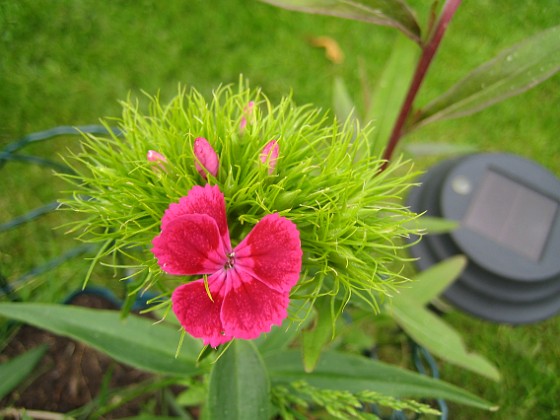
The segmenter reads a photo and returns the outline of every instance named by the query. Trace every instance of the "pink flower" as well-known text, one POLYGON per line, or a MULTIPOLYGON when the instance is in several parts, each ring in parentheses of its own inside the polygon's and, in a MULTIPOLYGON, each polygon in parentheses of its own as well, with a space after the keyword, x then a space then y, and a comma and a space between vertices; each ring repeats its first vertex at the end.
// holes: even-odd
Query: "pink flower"
POLYGON ((275 168, 279 154, 279 146, 277 140, 270 140, 265 146, 262 151, 260 155, 261 162, 269 166, 269 174, 272 174, 275 168))
POLYGON ((161 154, 153 150, 149 150, 147 153, 147 160, 150 162, 154 162, 158 163, 158 167, 163 170, 166 171, 165 163, 167 163, 167 160, 164 155, 161 154))
POLYGON ((195 167, 201 176, 206 180, 208 172, 215 177, 217 176, 218 168, 219 164, 218 157, 216 153, 210 144, 205 138, 200 137, 195 139, 194 144, 195 167))
POLYGON ((181 324, 188 333, 215 347, 234 338, 253 339, 270 330, 273 325, 280 325, 287 315, 290 290, 298 282, 302 261, 302 253, 299 233, 294 223, 276 213, 267 215, 258 222, 244 239, 232 250, 229 236, 224 197, 217 186, 194 186, 178 203, 171 204, 162 218, 161 233, 154 238, 152 251, 163 271, 173 275, 209 275, 204 278, 179 286, 172 294, 172 308, 181 324))

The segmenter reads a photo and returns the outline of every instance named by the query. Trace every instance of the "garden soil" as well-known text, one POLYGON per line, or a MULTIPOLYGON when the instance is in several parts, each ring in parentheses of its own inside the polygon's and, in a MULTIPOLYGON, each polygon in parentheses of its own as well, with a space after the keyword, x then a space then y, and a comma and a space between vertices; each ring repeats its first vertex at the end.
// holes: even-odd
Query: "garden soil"
MULTIPOLYGON (((110 371, 109 389, 115 389, 142 382, 150 378, 150 374, 116 362, 106 355, 78 342, 28 326, 22 326, 0 355, 0 363, 42 344, 47 344, 48 350, 36 369, 26 381, 10 394, 0 401, 0 409, 11 407, 16 409, 37 410, 56 413, 66 413, 92 401, 100 392, 103 382, 110 371)), ((95 409, 89 414, 95 418, 110 419, 138 415, 146 403, 146 397, 131 401, 105 416, 99 417, 95 415, 95 409)), ((88 295, 80 295, 71 304, 102 309, 115 309, 112 305, 100 297, 88 295)))

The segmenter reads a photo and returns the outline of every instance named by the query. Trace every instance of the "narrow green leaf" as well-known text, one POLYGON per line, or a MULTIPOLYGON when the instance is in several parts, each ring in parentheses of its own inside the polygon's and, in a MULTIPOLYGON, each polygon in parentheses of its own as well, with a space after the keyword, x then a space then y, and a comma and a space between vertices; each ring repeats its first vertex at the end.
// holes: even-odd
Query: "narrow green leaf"
POLYGON ((331 312, 331 297, 323 297, 316 300, 315 308, 317 313, 315 323, 311 329, 304 331, 302 337, 303 341, 302 346, 304 366, 307 373, 313 371, 326 344, 332 339, 333 329, 333 318, 331 312))
POLYGON ((422 216, 411 221, 407 223, 407 227, 410 227, 411 229, 424 230, 426 234, 437 234, 450 232, 454 230, 459 227, 459 221, 423 215, 422 216))
POLYGON ((121 418, 121 420, 177 420, 177 417, 163 416, 156 416, 152 414, 142 414, 142 415, 131 417, 121 418))
POLYGON ((476 145, 468 144, 437 143, 436 143, 411 143, 403 145, 405 151, 416 157, 423 156, 433 156, 454 155, 472 153, 479 151, 479 149, 476 145))
POLYGON ((288 347, 296 338, 300 332, 299 327, 294 324, 288 327, 284 325, 280 326, 273 326, 270 332, 262 335, 254 341, 255 344, 258 348, 259 352, 264 355, 265 354, 282 351, 288 347))
POLYGON ((418 274, 408 288, 402 288, 399 294, 393 298, 389 311, 401 328, 417 343, 444 360, 494 380, 500 380, 500 375, 497 369, 488 361, 480 355, 468 351, 460 335, 440 318, 424 306, 442 293, 460 274, 466 266, 467 261, 464 256, 454 256, 418 274))
POLYGON ((396 321, 413 340, 444 360, 496 381, 500 380, 500 373, 491 363, 479 354, 469 352, 459 334, 439 317, 424 307, 404 299, 393 303, 391 310, 392 314, 396 321))
POLYGON ((208 402, 208 417, 212 419, 245 420, 268 420, 270 415, 270 383, 267 370, 254 344, 250 341, 236 340, 227 351, 214 365, 210 376, 208 402))
POLYGON ((362 21, 378 25, 394 27, 416 42, 420 44, 421 36, 421 29, 411 8, 403 0, 260 0, 262 1, 282 8, 315 14, 321 14, 362 21))
POLYGON ((347 89, 346 85, 344 81, 341 77, 338 76, 334 78, 333 87, 333 106, 336 117, 341 121, 345 121, 352 115, 357 118, 355 107, 351 97, 347 89))
POLYGON ((204 385, 199 383, 200 384, 189 384, 188 388, 184 391, 179 394, 176 398, 177 403, 182 406, 186 406, 190 407, 195 406, 200 406, 206 402, 207 394, 208 390, 204 385))
POLYGON ((463 404, 490 410, 496 409, 493 405, 467 391, 442 381, 438 380, 377 361, 356 355, 337 352, 324 352, 314 372, 308 373, 304 372, 300 355, 297 350, 291 350, 266 357, 265 361, 269 369, 272 382, 276 384, 286 384, 301 380, 306 381, 312 386, 325 389, 343 390, 355 393, 369 390, 394 397, 421 398, 441 398, 463 404))
POLYGON ((413 281, 407 284, 408 287, 401 288, 398 295, 394 296, 393 303, 406 299, 407 303, 412 302, 416 305, 421 306, 426 305, 441 294, 460 274, 465 268, 467 261, 466 257, 459 255, 447 259, 418 274, 413 281))
MULTIPOLYGON (((212 354, 216 352, 215 351, 210 345, 205 345, 201 350, 196 360, 197 364, 201 362, 212 354)), ((186 334, 186 332, 183 333, 186 334)))
POLYGON ((372 121, 375 128, 372 134, 372 142, 374 155, 380 155, 385 148, 387 144, 400 110, 403 104, 409 88, 419 52, 417 46, 402 36, 397 36, 393 46, 391 54, 388 60, 372 94, 372 101, 371 106, 366 116, 366 122, 372 121))
POLYGON ((434 100, 422 109, 414 123, 415 129, 431 122, 461 117, 475 113, 496 103, 523 92, 532 88, 560 71, 560 25, 541 32, 502 52, 493 59, 474 70, 444 94, 434 100))
POLYGON ((289 347, 298 336, 302 329, 306 327, 311 321, 312 317, 307 315, 311 313, 310 302, 298 302, 292 301, 289 311, 290 315, 281 326, 273 326, 270 332, 263 334, 252 342, 257 346, 259 354, 263 355, 283 351, 289 347))
POLYGON ((30 350, 0 365, 0 393, 0 400, 8 394, 26 378, 30 374, 41 359, 48 348, 46 345, 41 345, 30 350))
POLYGON ((140 369, 161 374, 188 376, 197 373, 201 370, 194 365, 201 347, 200 343, 190 337, 186 337, 180 353, 175 358, 175 353, 180 335, 177 329, 161 323, 156 325, 152 320, 132 315, 122 320, 118 311, 99 310, 67 305, 28 303, 0 303, 0 316, 17 320, 51 332, 77 340, 107 354, 116 360, 140 369))

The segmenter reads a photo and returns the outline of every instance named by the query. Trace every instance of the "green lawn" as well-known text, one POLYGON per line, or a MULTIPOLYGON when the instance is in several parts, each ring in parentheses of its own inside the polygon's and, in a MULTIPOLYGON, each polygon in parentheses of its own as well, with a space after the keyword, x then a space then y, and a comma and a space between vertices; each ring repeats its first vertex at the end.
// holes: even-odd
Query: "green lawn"
MULTIPOLYGON (((241 73, 275 100, 292 91, 298 104, 311 103, 328 110, 331 106, 331 86, 334 75, 343 76, 357 101, 363 72, 373 85, 389 54, 396 33, 389 29, 328 17, 299 14, 249 0, 138 0, 134 1, 64 0, 0 0, 0 147, 28 133, 62 125, 96 124, 101 117, 119 115, 121 98, 160 91, 163 98, 174 96, 180 83, 207 93, 218 84, 236 82, 241 73), (322 49, 311 47, 310 38, 325 35, 337 40, 345 55, 344 63, 335 66, 326 59, 322 49)), ((460 330, 471 347, 493 361, 502 371, 504 381, 498 385, 449 366, 442 367, 443 378, 473 391, 503 407, 495 415, 453 406, 453 419, 489 418, 493 419, 560 418, 560 361, 560 317, 531 326, 513 327, 486 323, 454 312, 447 319, 460 330)), ((533 90, 474 116, 424 127, 404 142, 440 142, 473 145, 484 151, 506 151, 534 159, 560 176, 559 114, 560 106, 560 79, 559 75, 533 90)), ((560 21, 560 3, 556 0, 535 0, 519 2, 508 0, 465 1, 452 22, 418 100, 423 104, 502 49, 560 21)), ((11 280, 73 246, 61 229, 53 230, 67 215, 54 214, 21 229, 0 233, 0 273, 11 280)), ((50 178, 51 170, 10 163, 0 171, 0 223, 59 196, 60 182, 50 178)), ((39 278, 19 291, 24 299, 58 300, 82 281, 88 266, 74 262, 39 278)), ((46 156, 56 156, 78 140, 70 136, 35 146, 29 151, 46 156)))

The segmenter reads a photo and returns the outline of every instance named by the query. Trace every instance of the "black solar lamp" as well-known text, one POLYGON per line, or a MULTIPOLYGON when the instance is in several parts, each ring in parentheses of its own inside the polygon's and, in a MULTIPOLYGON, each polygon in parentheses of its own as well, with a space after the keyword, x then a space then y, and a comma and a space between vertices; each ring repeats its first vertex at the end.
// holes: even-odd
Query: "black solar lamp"
POLYGON ((421 186, 412 190, 406 203, 416 212, 458 221, 460 227, 448 234, 428 235, 411 248, 412 255, 417 258, 417 266, 421 271, 455 254, 465 254, 469 262, 463 273, 443 294, 444 298, 457 307, 480 318, 500 323, 517 324, 531 323, 548 318, 560 311, 560 180, 547 170, 533 162, 513 155, 488 153, 471 155, 444 161, 427 171, 421 179, 421 186))

